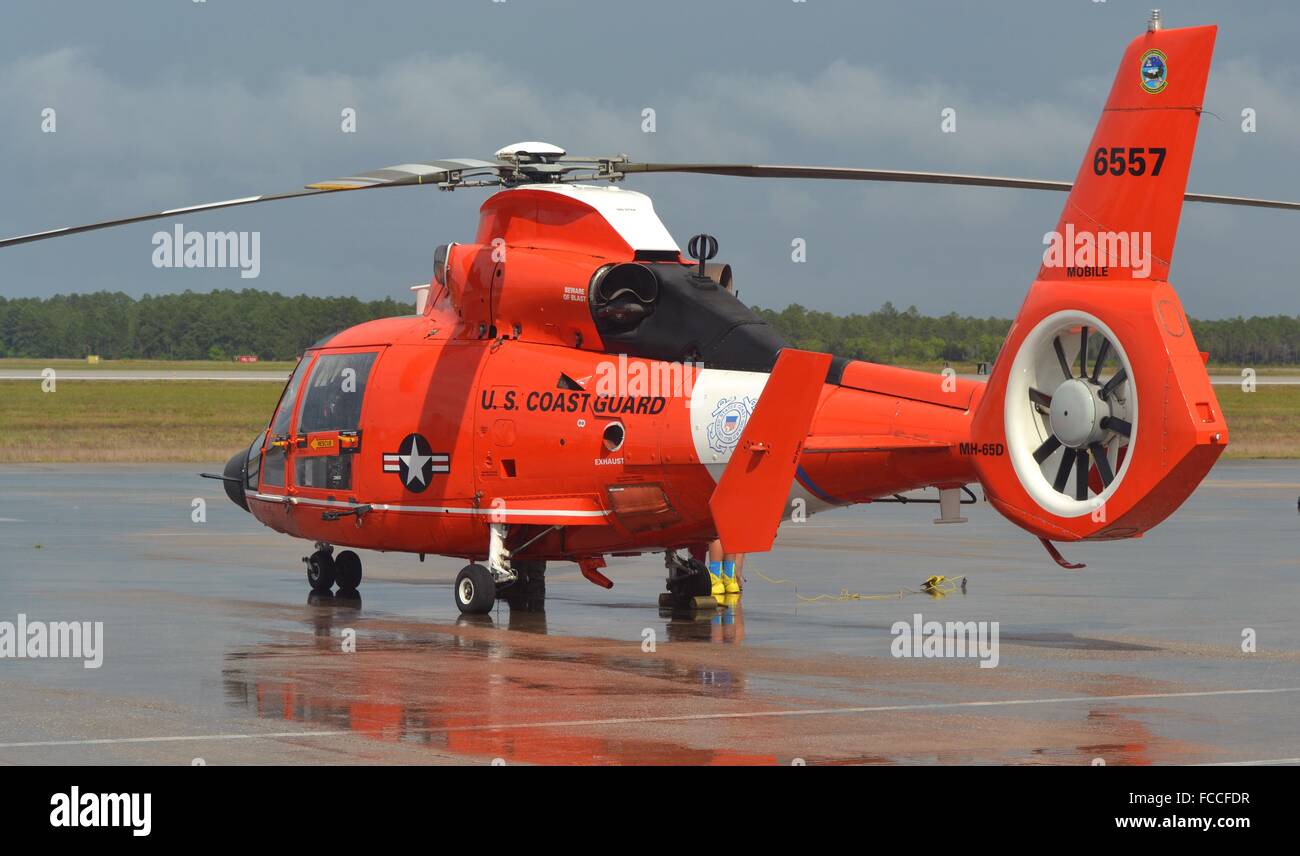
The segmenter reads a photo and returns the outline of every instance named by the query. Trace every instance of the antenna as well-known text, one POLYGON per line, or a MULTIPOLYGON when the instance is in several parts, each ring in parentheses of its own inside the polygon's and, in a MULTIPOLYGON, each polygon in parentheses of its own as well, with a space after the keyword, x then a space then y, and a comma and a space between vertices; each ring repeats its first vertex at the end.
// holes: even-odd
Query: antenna
POLYGON ((705 263, 716 256, 719 246, 717 239, 710 235, 701 233, 694 236, 688 241, 688 253, 691 258, 698 261, 698 267, 696 275, 702 278, 706 278, 705 263))

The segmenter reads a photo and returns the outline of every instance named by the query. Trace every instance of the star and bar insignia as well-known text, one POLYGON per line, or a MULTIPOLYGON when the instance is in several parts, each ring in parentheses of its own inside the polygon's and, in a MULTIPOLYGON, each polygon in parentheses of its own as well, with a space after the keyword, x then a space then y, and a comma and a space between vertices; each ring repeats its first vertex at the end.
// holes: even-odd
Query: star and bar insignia
POLYGON ((412 433, 402 440, 397 452, 383 454, 383 472, 388 473, 398 473, 406 489, 416 492, 423 492, 428 485, 433 475, 450 473, 450 453, 434 453, 426 439, 418 433, 412 433))

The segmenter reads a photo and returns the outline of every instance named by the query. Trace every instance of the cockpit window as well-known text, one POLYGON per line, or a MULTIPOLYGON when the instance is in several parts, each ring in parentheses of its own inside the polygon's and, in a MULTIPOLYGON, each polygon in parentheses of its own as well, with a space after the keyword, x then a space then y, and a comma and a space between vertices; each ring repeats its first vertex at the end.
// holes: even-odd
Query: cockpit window
POLYGON ((299 434, 318 432, 355 430, 359 427, 362 403, 370 370, 377 356, 375 352, 361 353, 329 354, 319 357, 312 372, 303 401, 297 429, 299 434))

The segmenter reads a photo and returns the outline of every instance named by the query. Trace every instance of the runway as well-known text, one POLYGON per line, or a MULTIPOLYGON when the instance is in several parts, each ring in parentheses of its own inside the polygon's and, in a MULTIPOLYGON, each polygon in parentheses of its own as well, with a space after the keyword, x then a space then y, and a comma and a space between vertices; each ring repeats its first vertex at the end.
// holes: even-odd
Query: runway
MULTIPOLYGON (((62 381, 227 381, 287 383, 288 372, 258 370, 236 371, 182 370, 71 370, 57 369, 56 379, 62 381)), ((42 369, 8 369, 0 372, 0 380, 27 380, 39 382, 43 380, 42 369)))
MULTIPOLYGON (((178 370, 159 371, 155 370, 59 370, 57 380, 84 381, 154 381, 187 380, 265 382, 286 383, 288 378, 288 372, 258 370, 236 371, 178 370)), ((1265 375, 1255 377, 1255 386, 1289 386, 1300 385, 1300 375, 1265 375)), ((42 379, 41 369, 8 369, 0 372, 0 380, 27 380, 38 381, 42 379)), ((1211 384, 1221 386, 1240 386, 1243 380, 1240 375, 1219 374, 1211 376, 1211 384)), ((987 382, 987 376, 972 374, 961 374, 959 378, 979 382, 987 382)))
POLYGON ((568 564, 550 567, 545 601, 470 621, 457 616, 450 590, 457 560, 367 553, 360 598, 309 599, 300 557, 311 548, 262 527, 226 500, 219 485, 193 477, 203 466, 8 465, 0 468, 0 621, 102 621, 103 664, 88 670, 79 659, 0 659, 0 764, 208 763, 897 764, 935 763, 1090 764, 1296 763, 1300 756, 1300 628, 1297 623, 1300 462, 1223 462, 1174 518, 1136 542, 1061 546, 1066 556, 1089 567, 1067 572, 1050 561, 1038 542, 1006 523, 985 503, 967 507, 967 525, 934 526, 932 505, 874 505, 834 512, 783 529, 775 552, 751 557, 741 607, 695 615, 662 614, 655 605, 663 574, 661 556, 612 559, 613 591, 592 587, 568 564), (892 626, 920 614, 925 620, 999 623, 997 667, 981 668, 978 659, 894 657, 892 626), (966 594, 895 596, 933 574, 967 577, 966 594), (206 522, 192 522, 195 498, 206 500, 206 522), (1247 627, 1258 642, 1254 654, 1241 651, 1247 627))

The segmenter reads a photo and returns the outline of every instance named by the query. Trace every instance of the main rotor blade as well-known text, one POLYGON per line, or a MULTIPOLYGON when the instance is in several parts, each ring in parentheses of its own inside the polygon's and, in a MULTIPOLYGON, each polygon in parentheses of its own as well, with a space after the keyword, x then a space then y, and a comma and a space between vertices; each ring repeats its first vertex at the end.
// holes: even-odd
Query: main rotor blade
MULTIPOLYGON (((309 185, 305 190, 220 201, 0 239, 0 248, 132 223, 169 218, 177 215, 347 190, 448 183, 462 186, 467 183, 459 180, 466 174, 491 175, 491 180, 472 184, 522 183, 530 180, 571 181, 582 177, 569 174, 589 166, 593 172, 588 178, 615 178, 638 173, 685 173, 745 177, 818 179, 916 183, 1062 191, 1070 191, 1073 183, 1013 177, 916 171, 790 165, 767 165, 684 163, 630 163, 617 158, 591 158, 591 164, 577 165, 581 159, 564 158, 564 164, 518 164, 470 159, 453 159, 400 165, 309 185)), ((1243 206, 1300 210, 1300 202, 1220 195, 1186 193, 1186 201, 1243 206)))
MULTIPOLYGON (((701 163, 632 163, 611 163, 611 171, 622 174, 643 173, 686 173, 759 178, 784 178, 918 183, 1058 191, 1067 192, 1073 188, 1072 182, 1033 179, 1016 177, 917 171, 815 166, 701 163)), ((1184 193, 1184 201, 1243 206, 1300 210, 1300 202, 1212 194, 1184 193)))
POLYGON ((690 163, 623 163, 612 165, 613 171, 624 174, 639 173, 691 173, 742 177, 850 180, 958 185, 1068 191, 1072 183, 1011 177, 914 171, 791 165, 761 165, 690 163))
POLYGON ((269 201, 335 192, 347 188, 336 188, 328 190, 307 189, 277 194, 247 197, 190 206, 158 212, 115 219, 77 226, 59 228, 0 240, 0 248, 15 245, 139 222, 168 218, 189 213, 240 206, 269 201))
POLYGON ((43 231, 0 240, 0 248, 31 242, 146 221, 170 218, 186 214, 307 196, 313 196, 344 191, 428 184, 437 184, 448 179, 453 173, 474 172, 495 172, 509 167, 501 164, 469 159, 456 159, 426 163, 402 164, 353 176, 310 184, 305 189, 281 193, 244 197, 183 207, 156 212, 43 231))

